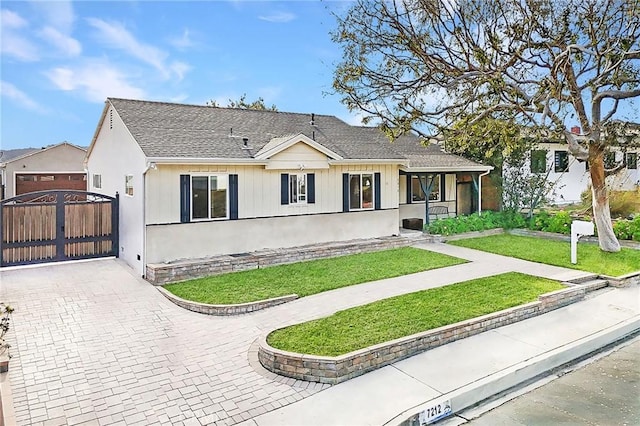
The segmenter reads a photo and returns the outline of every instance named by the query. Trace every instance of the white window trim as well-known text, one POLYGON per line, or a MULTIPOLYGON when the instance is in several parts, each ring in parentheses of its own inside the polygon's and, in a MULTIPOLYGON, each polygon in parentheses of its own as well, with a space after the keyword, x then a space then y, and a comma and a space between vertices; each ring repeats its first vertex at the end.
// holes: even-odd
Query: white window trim
POLYGON ((190 175, 190 211, 189 213, 191 222, 199 222, 218 221, 229 220, 230 208, 229 173, 195 173, 190 175), (225 217, 211 218, 211 201, 209 198, 209 203, 207 211, 208 211, 209 218, 193 218, 193 177, 207 177, 208 193, 210 197, 210 178, 213 176, 225 176, 227 184, 226 193, 226 207, 225 211, 226 213, 225 217))
POLYGON ((102 189, 102 184, 101 180, 102 176, 103 175, 95 173, 93 174, 92 175, 92 184, 93 188, 98 189, 102 189), (96 185, 96 180, 98 181, 98 185, 96 185))
POLYGON ((133 197, 135 193, 133 181, 135 177, 131 174, 126 174, 125 177, 125 188, 124 192, 126 196, 131 197, 133 197), (131 194, 128 193, 128 188, 131 188, 131 194))
POLYGON ((349 172, 349 211, 367 211, 375 209, 375 172, 349 172), (351 178, 353 176, 360 176, 360 195, 359 193, 360 201, 360 208, 351 208, 351 178), (371 176, 371 184, 372 198, 371 207, 363 207, 363 193, 362 186, 363 188, 362 180, 364 175, 368 175, 371 176))
POLYGON ((308 202, 308 180, 307 173, 291 173, 288 175, 289 179, 289 183, 288 187, 289 191, 289 205, 306 205, 308 202), (300 176, 304 178, 305 191, 304 196, 304 200, 300 200, 299 186, 298 184, 300 176), (292 192, 292 176, 296 176, 296 186, 298 186, 297 196, 295 200, 294 200, 292 192))

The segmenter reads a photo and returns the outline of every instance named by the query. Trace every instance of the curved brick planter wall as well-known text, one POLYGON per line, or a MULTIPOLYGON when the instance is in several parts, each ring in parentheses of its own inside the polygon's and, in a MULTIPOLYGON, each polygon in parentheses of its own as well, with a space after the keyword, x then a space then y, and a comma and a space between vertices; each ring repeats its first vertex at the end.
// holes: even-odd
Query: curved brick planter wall
POLYGON ((268 370, 277 374, 297 379, 316 382, 336 384, 430 349, 470 336, 542 314, 566 305, 583 299, 587 291, 592 291, 607 286, 606 281, 592 284, 579 285, 540 296, 538 301, 443 327, 401 338, 336 357, 327 357, 286 352, 269 346, 264 335, 260 340, 258 355, 260 363, 268 370))
POLYGON ((177 305, 185 309, 195 312, 211 315, 217 315, 221 316, 242 314, 252 312, 285 303, 297 299, 299 295, 291 295, 249 303, 230 305, 216 305, 200 303, 187 300, 181 298, 161 287, 157 288, 164 296, 177 305))

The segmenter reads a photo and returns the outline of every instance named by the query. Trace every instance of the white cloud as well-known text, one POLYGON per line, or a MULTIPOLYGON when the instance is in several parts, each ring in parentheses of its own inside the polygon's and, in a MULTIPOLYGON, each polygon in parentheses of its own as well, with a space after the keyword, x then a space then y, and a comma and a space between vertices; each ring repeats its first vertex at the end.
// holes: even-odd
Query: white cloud
POLYGON ((0 94, 1 96, 14 101, 23 107, 27 109, 43 113, 46 109, 44 108, 26 94, 20 90, 12 84, 5 81, 0 81, 0 94))
POLYGON ((4 30, 11 29, 16 29, 23 28, 28 26, 28 22, 21 17, 21 16, 14 12, 6 9, 0 9, 0 21, 4 30))
POLYGON ((275 12, 268 15, 259 16, 259 19, 262 20, 275 23, 286 23, 296 19, 296 15, 292 13, 288 12, 275 12))
POLYGON ((46 22, 51 26, 57 29, 62 33, 67 34, 71 34, 75 20, 75 16, 72 3, 70 0, 58 0, 54 1, 34 1, 30 4, 43 15, 46 22))
POLYGON ((0 25, 2 29, 2 34, 0 46, 0 52, 4 55, 11 56, 21 61, 28 62, 38 61, 39 56, 37 47, 26 38, 21 35, 18 30, 28 27, 28 22, 16 13, 6 9, 0 9, 0 25))
POLYGON ((179 81, 183 80, 185 74, 193 68, 187 64, 182 62, 177 61, 172 63, 170 67, 171 71, 175 74, 179 81))
POLYGON ((143 89, 131 85, 127 80, 125 75, 117 68, 103 61, 90 61, 77 68, 63 67, 56 68, 51 70, 45 74, 56 87, 61 90, 77 92, 84 98, 90 101, 99 103, 104 101, 108 97, 117 97, 137 99, 145 99, 145 93, 143 89))
POLYGON ((99 39, 114 48, 122 50, 131 56, 153 67, 160 72, 163 78, 167 79, 171 77, 171 72, 179 72, 178 76, 180 79, 186 70, 187 65, 182 63, 167 65, 165 61, 167 60, 168 54, 162 50, 149 44, 139 41, 125 28, 121 24, 113 22, 109 22, 96 18, 88 18, 87 22, 99 32, 99 39))
POLYGON ((82 50, 81 44, 75 39, 62 33, 56 29, 48 25, 39 32, 40 37, 58 49, 58 51, 69 57, 79 56, 81 54, 82 50))
POLYGON ((173 37, 169 39, 169 43, 177 49, 184 50, 194 46, 195 44, 191 38, 190 30, 184 29, 182 35, 177 37, 173 37))

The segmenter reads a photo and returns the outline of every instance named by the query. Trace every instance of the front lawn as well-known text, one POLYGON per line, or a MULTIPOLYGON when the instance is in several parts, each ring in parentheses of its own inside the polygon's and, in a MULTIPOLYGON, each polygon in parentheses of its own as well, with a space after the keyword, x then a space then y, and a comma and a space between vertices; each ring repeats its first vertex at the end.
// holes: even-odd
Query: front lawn
POLYGON ((184 299, 209 304, 236 304, 268 299, 296 293, 301 297, 356 284, 415 273, 433 269, 465 263, 462 259, 411 247, 351 255, 327 259, 323 259, 239 272, 191 280, 168 285, 163 288, 184 299))
POLYGON ((326 356, 336 356, 377 344, 524 304, 537 300, 539 295, 566 288, 558 282, 513 272, 485 278, 477 279, 382 300, 369 304, 338 312, 328 317, 292 326, 275 331, 268 336, 267 341, 272 347, 293 352, 326 356))
POLYGON ((570 268, 611 276, 618 276, 633 272, 640 271, 640 250, 624 248, 618 253, 609 253, 601 251, 597 244, 578 243, 578 263, 574 266, 570 261, 570 243, 546 239, 505 234, 453 241, 450 244, 508 256, 541 263, 570 268))

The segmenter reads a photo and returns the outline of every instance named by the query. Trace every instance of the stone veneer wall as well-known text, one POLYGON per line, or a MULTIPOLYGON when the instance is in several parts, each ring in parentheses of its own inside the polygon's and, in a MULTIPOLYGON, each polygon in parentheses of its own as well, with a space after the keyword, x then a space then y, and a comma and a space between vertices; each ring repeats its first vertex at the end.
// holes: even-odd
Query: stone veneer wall
POLYGON ((416 236, 407 237, 395 236, 311 245, 282 249, 266 250, 244 254, 215 256, 210 258, 185 260, 168 263, 152 264, 147 264, 145 278, 151 283, 156 285, 231 272, 260 268, 309 260, 333 257, 409 246, 418 242, 431 241, 430 237, 423 234, 416 234, 416 236))
POLYGON ((268 345, 265 335, 261 338, 258 354, 259 361, 268 370, 277 374, 297 379, 316 382, 336 384, 430 349, 467 337, 545 313, 583 299, 587 291, 591 291, 607 286, 606 281, 599 281, 592 284, 578 285, 539 296, 538 301, 468 320, 376 345, 336 357, 328 357, 293 353, 276 349, 268 345))

